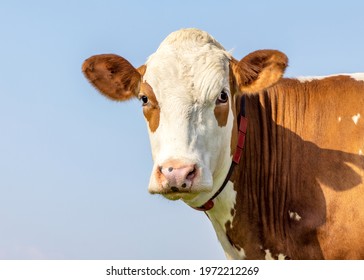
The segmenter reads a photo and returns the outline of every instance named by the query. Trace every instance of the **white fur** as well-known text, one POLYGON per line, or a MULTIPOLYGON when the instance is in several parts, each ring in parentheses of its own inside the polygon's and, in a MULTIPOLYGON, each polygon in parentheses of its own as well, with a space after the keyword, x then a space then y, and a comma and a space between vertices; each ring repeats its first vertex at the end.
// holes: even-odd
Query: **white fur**
POLYGON ((301 82, 309 82, 315 80, 320 80, 331 77, 340 76, 348 76, 358 81, 364 81, 364 73, 350 73, 352 74, 346 73, 342 73, 340 74, 336 74, 324 76, 309 76, 297 77, 297 79, 301 82))
POLYGON ((354 79, 358 81, 364 81, 364 73, 356 73, 349 75, 354 79))
POLYGON ((292 220, 299 221, 303 218, 297 213, 289 210, 289 212, 288 210, 289 216, 292 220))
MULTIPOLYGON (((195 180, 191 189, 196 194, 173 194, 174 199, 182 198, 190 206, 197 207, 202 205, 211 198, 220 187, 226 176, 231 163, 231 153, 230 143, 234 120, 232 109, 232 103, 229 85, 229 63, 231 56, 226 50, 207 33, 194 29, 187 29, 172 33, 163 41, 158 49, 148 60, 146 64, 146 72, 143 78, 153 89, 160 107, 160 119, 158 128, 153 132, 149 131, 151 145, 154 164, 154 171, 165 162, 173 159, 190 164, 197 164, 201 177, 195 180), (229 96, 229 114, 226 126, 219 126, 214 113, 216 99, 223 89, 229 96)), ((245 258, 245 253, 243 249, 239 250, 231 245, 226 235, 225 223, 232 220, 231 211, 236 202, 236 193, 230 181, 224 190, 215 200, 215 206, 208 214, 228 258, 245 258)), ((161 187, 152 173, 149 185, 149 192, 159 192, 161 187)))
MULTIPOLYGON (((207 192, 191 200, 191 196, 183 196, 190 205, 199 206, 209 197, 211 191, 219 187, 214 184, 221 171, 228 168, 224 165, 229 165, 230 149, 230 140, 233 123, 232 112, 229 116, 228 123, 225 127, 219 127, 214 114, 215 103, 216 99, 222 90, 229 91, 229 64, 230 54, 207 33, 194 29, 187 29, 172 33, 163 41, 157 51, 151 55, 146 64, 146 72, 143 78, 152 87, 160 107, 160 119, 158 129, 154 132, 149 131, 154 165, 154 170, 170 159, 182 161, 188 164, 197 164, 202 177, 195 181, 192 191, 201 192, 207 192)), ((158 192, 160 187, 152 173, 149 186, 150 192, 158 192)))
POLYGON ((269 249, 265 249, 267 250, 264 250, 266 254, 265 257, 266 260, 285 260, 286 256, 284 254, 280 253, 276 256, 276 258, 273 257, 269 249))
POLYGON ((357 114, 353 116, 352 115, 352 119, 355 125, 357 125, 359 120, 361 116, 359 112, 358 114, 357 114))

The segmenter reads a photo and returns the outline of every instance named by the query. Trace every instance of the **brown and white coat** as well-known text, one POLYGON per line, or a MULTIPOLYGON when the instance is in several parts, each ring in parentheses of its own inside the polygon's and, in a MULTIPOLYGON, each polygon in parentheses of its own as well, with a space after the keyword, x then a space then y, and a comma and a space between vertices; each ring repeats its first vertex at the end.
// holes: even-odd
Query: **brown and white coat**
POLYGON ((123 101, 135 97, 141 100, 149 133, 154 163, 149 185, 149 192, 163 195, 169 199, 181 199, 192 207, 201 206, 213 196, 224 181, 236 148, 237 136, 237 115, 240 96, 245 95, 247 116, 249 120, 246 143, 241 162, 235 170, 226 187, 214 200, 215 206, 206 212, 212 223, 228 258, 239 259, 355 259, 364 258, 364 156, 364 74, 348 75, 344 74, 327 77, 296 79, 281 78, 287 65, 287 58, 282 52, 271 50, 256 51, 237 61, 213 38, 205 32, 195 29, 185 29, 170 34, 144 65, 136 69, 124 58, 114 55, 100 55, 89 58, 83 65, 83 73, 101 93, 114 100, 123 101))

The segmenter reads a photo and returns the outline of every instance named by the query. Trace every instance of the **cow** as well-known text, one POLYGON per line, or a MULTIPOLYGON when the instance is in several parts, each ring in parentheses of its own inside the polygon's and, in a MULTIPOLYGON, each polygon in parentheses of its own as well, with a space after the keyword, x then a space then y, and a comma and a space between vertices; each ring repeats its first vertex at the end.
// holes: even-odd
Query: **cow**
POLYGON ((83 62, 82 70, 87 79, 104 95, 112 100, 121 101, 139 98, 147 125, 154 164, 148 189, 151 194, 160 194, 171 200, 181 200, 195 209, 204 211, 212 223, 227 258, 232 259, 364 259, 364 74, 341 74, 324 77, 286 78, 282 76, 288 64, 287 55, 277 50, 257 50, 238 60, 210 35, 206 31, 190 28, 176 31, 170 34, 142 66, 136 68, 124 58, 113 54, 94 55, 83 62))

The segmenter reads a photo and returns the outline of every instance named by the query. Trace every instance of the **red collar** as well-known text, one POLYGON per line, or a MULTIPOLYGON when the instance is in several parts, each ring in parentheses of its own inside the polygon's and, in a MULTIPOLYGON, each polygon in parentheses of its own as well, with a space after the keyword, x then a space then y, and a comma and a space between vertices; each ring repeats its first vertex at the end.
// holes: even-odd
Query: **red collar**
POLYGON ((215 194, 205 203, 201 206, 197 207, 192 207, 195 209, 201 211, 207 211, 213 208, 214 204, 213 200, 222 192, 229 180, 233 172, 235 166, 239 164, 242 154, 244 147, 247 128, 248 120, 245 116, 245 97, 244 95, 241 99, 241 111, 239 115, 239 124, 238 137, 238 141, 235 153, 234 153, 231 165, 224 181, 221 186, 215 194))

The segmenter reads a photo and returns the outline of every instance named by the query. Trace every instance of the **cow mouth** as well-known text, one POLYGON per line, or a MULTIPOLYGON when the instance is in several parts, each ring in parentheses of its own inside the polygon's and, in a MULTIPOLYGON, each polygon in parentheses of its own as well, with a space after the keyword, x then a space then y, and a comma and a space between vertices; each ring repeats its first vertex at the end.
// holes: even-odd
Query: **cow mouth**
POLYGON ((167 189, 163 189, 158 191, 153 191, 149 193, 153 194, 157 194, 161 195, 166 198, 170 200, 176 200, 195 197, 198 193, 199 192, 194 192, 190 190, 192 189, 183 189, 185 190, 175 187, 171 187, 167 189))
POLYGON ((179 191, 172 191, 165 193, 161 193, 166 199, 175 201, 176 200, 182 199, 185 200, 189 200, 195 197, 199 193, 194 193, 186 191, 183 192, 179 191))
POLYGON ((181 199, 185 201, 191 200, 195 198, 197 196, 202 193, 210 192, 210 188, 206 187, 198 188, 189 188, 183 189, 175 187, 170 187, 170 188, 155 192, 151 192, 151 194, 159 194, 166 198, 166 199, 175 201, 181 199))

